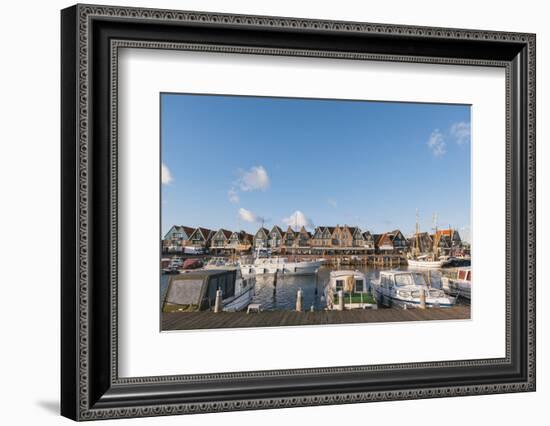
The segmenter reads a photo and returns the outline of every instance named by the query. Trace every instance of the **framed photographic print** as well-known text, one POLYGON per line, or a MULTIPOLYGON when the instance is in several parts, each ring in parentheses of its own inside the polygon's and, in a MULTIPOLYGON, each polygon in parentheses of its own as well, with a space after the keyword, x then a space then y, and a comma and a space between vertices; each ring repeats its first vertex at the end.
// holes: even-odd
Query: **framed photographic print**
POLYGON ((527 391, 535 391, 535 38, 532 34, 83 5, 62 10, 62 414, 76 420, 131 417, 527 391))

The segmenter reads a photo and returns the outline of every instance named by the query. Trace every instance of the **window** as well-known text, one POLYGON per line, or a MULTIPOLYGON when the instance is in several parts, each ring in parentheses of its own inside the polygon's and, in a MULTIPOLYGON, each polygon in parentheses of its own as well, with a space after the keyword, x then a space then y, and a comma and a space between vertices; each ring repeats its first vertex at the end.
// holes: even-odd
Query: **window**
POLYGON ((355 283, 355 291, 358 292, 362 292, 364 288, 364 281, 362 280, 356 280, 355 283))
POLYGON ((344 285, 344 280, 336 280, 336 291, 342 290, 344 285))

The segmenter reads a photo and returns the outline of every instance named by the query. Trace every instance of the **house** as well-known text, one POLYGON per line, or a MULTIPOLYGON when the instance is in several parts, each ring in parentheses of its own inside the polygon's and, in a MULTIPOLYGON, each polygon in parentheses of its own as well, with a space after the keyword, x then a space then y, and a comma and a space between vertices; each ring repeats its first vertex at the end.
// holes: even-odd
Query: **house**
POLYGON ((271 230, 269 234, 269 247, 271 247, 273 251, 279 251, 280 249, 283 245, 283 240, 284 232, 279 226, 275 225, 271 230))
POLYGON ((437 230, 435 234, 433 234, 432 238, 436 246, 439 251, 439 255, 449 256, 453 256, 462 254, 463 249, 462 245, 462 241, 458 231, 451 228, 447 229, 437 230))
POLYGON ((230 243, 230 239, 233 233, 234 232, 221 228, 216 232, 215 232, 211 239, 210 249, 212 253, 216 254, 220 254, 231 250, 230 243))
POLYGON ((263 227, 261 227, 256 233, 253 238, 253 245, 254 249, 264 248, 268 248, 269 246, 269 230, 263 227))
POLYGON ((375 248, 376 252, 380 254, 392 254, 394 249, 392 241, 388 232, 383 234, 374 234, 375 248))
POLYGON ((295 240, 297 237, 297 233, 293 230, 291 226, 288 226, 287 230, 284 235, 283 244, 285 249, 289 249, 294 247, 295 240))
POLYGON ((374 253, 375 249, 375 241, 373 236, 369 231, 365 231, 364 233, 363 231, 363 236, 364 246, 368 254, 369 253, 374 253))
POLYGON ((295 238, 295 245, 301 248, 309 248, 310 246, 310 241, 312 236, 311 233, 306 230, 304 226, 302 226, 298 232, 297 234, 297 238, 295 238))
POLYGON ((421 253, 428 253, 433 251, 433 240, 428 232, 421 232, 414 235, 409 238, 409 245, 410 251, 420 254, 421 253))
POLYGON ((402 234, 400 230, 394 230, 388 233, 388 234, 393 246, 393 252, 396 254, 402 254, 406 252, 408 248, 408 242, 404 235, 402 234))
POLYGON ((186 245, 203 248, 209 248, 210 244, 212 238, 215 233, 214 231, 207 228, 199 227, 195 229, 195 230, 190 237, 186 245))
POLYGON ((196 229, 191 227, 180 225, 173 225, 170 229, 165 235, 162 242, 163 251, 174 252, 182 252, 184 247, 187 243, 195 230, 196 229))
POLYGON ((233 250, 239 252, 246 252, 250 250, 252 246, 253 242, 254 236, 245 232, 245 231, 241 230, 241 231, 232 233, 229 239, 229 247, 233 250))
POLYGON ((312 237, 310 241, 310 245, 315 248, 326 248, 332 246, 332 234, 335 228, 326 226, 319 226, 315 228, 315 229, 312 237))
POLYGON ((349 227, 349 230, 352 236, 352 246, 358 249, 362 249, 365 248, 365 241, 363 233, 359 227, 349 227))

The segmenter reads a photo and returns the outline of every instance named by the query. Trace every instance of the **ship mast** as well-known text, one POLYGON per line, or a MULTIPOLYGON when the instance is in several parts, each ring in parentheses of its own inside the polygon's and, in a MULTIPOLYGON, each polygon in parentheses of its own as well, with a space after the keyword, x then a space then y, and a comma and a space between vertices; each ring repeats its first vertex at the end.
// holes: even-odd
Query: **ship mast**
POLYGON ((433 248, 434 260, 438 258, 439 258, 439 240, 437 224, 437 213, 433 213, 433 227, 434 231, 433 248))
POLYGON ((415 237, 416 241, 415 248, 415 256, 419 256, 418 255, 420 251, 419 236, 419 213, 417 208, 416 210, 416 220, 415 237))

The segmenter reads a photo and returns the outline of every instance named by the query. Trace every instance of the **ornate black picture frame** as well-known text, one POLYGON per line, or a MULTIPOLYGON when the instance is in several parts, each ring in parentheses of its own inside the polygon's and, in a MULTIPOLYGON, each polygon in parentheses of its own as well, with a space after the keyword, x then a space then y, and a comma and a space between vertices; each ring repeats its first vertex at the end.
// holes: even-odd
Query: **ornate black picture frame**
POLYGON ((83 420, 271 408, 528 391, 535 391, 535 34, 298 19, 84 5, 76 5, 61 12, 62 86, 62 184, 62 271, 61 294, 62 339, 61 414, 75 420, 83 420), (506 354, 505 358, 365 366, 328 366, 324 368, 174 376, 118 378, 117 328, 117 53, 120 46, 154 49, 173 49, 313 57, 501 67, 506 70, 506 205, 506 354))

